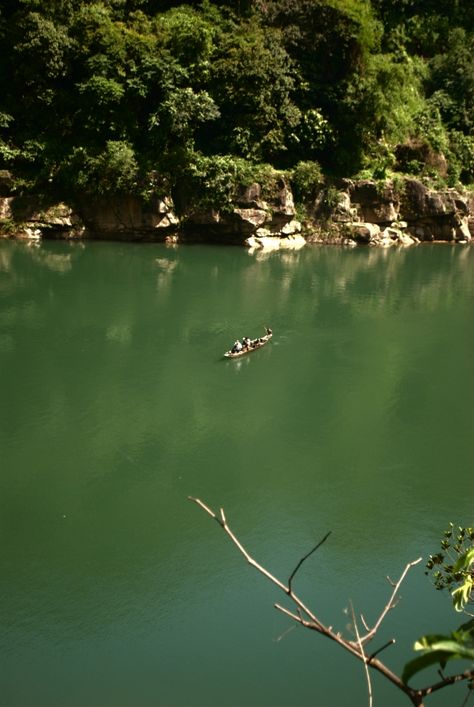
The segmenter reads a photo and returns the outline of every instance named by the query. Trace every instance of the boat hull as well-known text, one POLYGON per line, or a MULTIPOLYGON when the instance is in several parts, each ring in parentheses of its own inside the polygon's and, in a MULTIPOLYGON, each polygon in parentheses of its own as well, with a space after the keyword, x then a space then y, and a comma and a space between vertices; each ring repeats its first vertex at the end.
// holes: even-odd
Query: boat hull
POLYGON ((234 353, 230 350, 223 354, 225 358, 240 358, 261 348, 265 345, 270 341, 272 337, 272 333, 271 333, 252 341, 250 346, 245 348, 238 352, 234 353))

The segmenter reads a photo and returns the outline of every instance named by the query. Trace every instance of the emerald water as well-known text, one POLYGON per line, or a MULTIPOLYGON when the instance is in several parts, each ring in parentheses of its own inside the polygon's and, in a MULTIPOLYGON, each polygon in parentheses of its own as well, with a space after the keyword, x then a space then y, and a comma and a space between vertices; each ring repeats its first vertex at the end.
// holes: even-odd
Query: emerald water
MULTIPOLYGON (((408 561, 437 550, 439 538, 447 523, 473 524, 473 372, 474 248, 424 245, 410 250, 345 249, 316 247, 258 258, 239 248, 195 246, 168 248, 162 245, 45 243, 38 247, 0 241, 0 616, 0 704, 4 707, 350 707, 368 704, 363 667, 326 640, 292 625, 272 604, 285 599, 244 561, 213 521, 186 499, 191 494, 225 510, 229 523, 255 557, 285 581, 301 557, 331 529, 332 536, 296 575, 295 589, 325 622, 345 630, 349 600, 371 623, 377 616, 391 592, 386 576, 397 578, 408 561), (230 361, 221 356, 237 337, 261 335, 264 324, 273 327, 274 341, 245 359, 230 361)), ((394 635, 398 642, 382 655, 397 672, 411 653, 412 642, 422 634, 452 630, 461 622, 450 606, 449 596, 434 592, 420 565, 411 571, 401 591, 401 599, 373 644, 374 650, 394 635)), ((374 705, 387 707, 410 704, 390 684, 373 676, 374 705)), ((461 704, 466 688, 459 686, 434 695, 427 705, 461 704)), ((413 684, 429 684, 429 671, 413 684)))

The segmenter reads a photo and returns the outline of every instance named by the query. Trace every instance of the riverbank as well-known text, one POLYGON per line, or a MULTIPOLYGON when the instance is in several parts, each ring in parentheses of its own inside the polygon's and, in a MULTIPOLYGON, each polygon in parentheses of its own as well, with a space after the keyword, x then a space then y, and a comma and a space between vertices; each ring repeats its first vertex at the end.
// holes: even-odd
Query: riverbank
POLYGON ((308 243, 405 247, 424 242, 470 243, 474 235, 474 195, 472 191, 448 188, 435 190, 421 180, 410 178, 380 181, 343 179, 329 186, 323 184, 304 206, 296 205, 290 182, 280 173, 270 186, 256 183, 238 189, 231 201, 221 208, 192 209, 178 215, 171 195, 144 200, 132 195, 74 199, 74 205, 39 196, 17 196, 4 190, 0 198, 0 237, 38 241, 42 239, 89 239, 181 243, 197 242, 242 245, 256 249, 299 248, 308 243))

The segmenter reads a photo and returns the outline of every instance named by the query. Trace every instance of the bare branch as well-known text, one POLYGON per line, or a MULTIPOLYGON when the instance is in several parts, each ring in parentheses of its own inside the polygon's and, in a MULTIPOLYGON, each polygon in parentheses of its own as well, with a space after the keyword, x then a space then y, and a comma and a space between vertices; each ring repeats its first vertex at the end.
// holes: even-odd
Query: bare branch
POLYGON ((198 505, 203 509, 221 525, 222 525, 221 521, 220 521, 212 510, 203 502, 199 499, 189 496, 188 495, 188 499, 194 502, 198 505))
POLYGON ((361 613, 360 618, 362 623, 366 631, 370 631, 370 629, 367 624, 363 615, 361 613))
POLYGON ((369 663, 380 653, 388 647, 395 644, 396 640, 392 638, 383 645, 369 656, 368 660, 368 664, 369 663))
POLYGON ((299 615, 292 612, 285 607, 282 606, 278 604, 274 604, 275 608, 294 620, 295 621, 304 625, 304 619, 299 615))
POLYGON ((422 689, 418 690, 419 694, 423 696, 431 695, 432 693, 437 691, 449 685, 451 685, 461 681, 466 680, 474 679, 474 669, 469 669, 461 673, 451 676, 447 676, 441 681, 435 684, 422 689))
POLYGON ((364 649, 359 632, 355 612, 351 601, 350 606, 353 619, 354 628, 356 635, 357 641, 364 666, 365 673, 367 682, 369 701, 368 706, 372 707, 373 702, 372 697, 372 686, 368 666, 369 662, 365 653, 364 649))
POLYGON ((217 521, 250 565, 251 565, 288 595, 289 595, 296 606, 300 608, 309 619, 323 631, 327 629, 318 620, 310 610, 291 590, 291 589, 273 575, 261 565, 254 560, 246 550, 231 530, 227 523, 223 510, 220 510, 220 518, 205 504, 199 499, 190 496, 189 499, 198 505, 217 521))
POLYGON ((360 639, 364 643, 372 639, 375 635, 388 612, 395 606, 394 602, 397 593, 406 575, 411 568, 421 562, 422 558, 421 557, 407 564, 396 584, 393 585, 394 589, 387 603, 383 609, 378 619, 372 628, 360 639))
POLYGON ((292 589, 292 581, 297 572, 300 568, 306 559, 308 559, 327 539, 331 533, 331 531, 329 531, 317 545, 311 550, 300 560, 288 579, 288 586, 291 593, 292 589))
MULTIPOLYGON (((304 560, 326 540, 327 536, 309 553, 301 560, 290 577, 289 587, 253 559, 229 527, 222 508, 219 516, 204 503, 199 498, 188 497, 217 522, 247 561, 252 566, 287 595, 296 607, 296 613, 276 604, 277 609, 298 623, 309 629, 314 630, 332 640, 365 664, 366 670, 369 666, 379 672, 399 689, 405 693, 415 707, 423 707, 423 694, 428 694, 428 689, 423 692, 407 685, 391 670, 375 656, 390 642, 368 658, 362 644, 374 636, 385 616, 393 605, 394 598, 408 570, 419 562, 421 558, 407 565, 396 585, 394 591, 376 623, 372 629, 367 629, 367 634, 361 638, 357 626, 357 641, 355 642, 344 638, 339 632, 335 632, 332 627, 324 625, 293 591, 291 585, 291 581, 304 560)), ((471 676, 466 674, 437 685, 430 689, 435 690, 458 680, 465 679, 471 676)))

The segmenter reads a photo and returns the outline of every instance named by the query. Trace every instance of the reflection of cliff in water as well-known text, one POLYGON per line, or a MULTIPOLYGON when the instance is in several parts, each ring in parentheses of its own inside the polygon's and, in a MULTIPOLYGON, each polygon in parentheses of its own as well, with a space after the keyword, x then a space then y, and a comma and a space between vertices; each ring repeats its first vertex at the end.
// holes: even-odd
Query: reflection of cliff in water
POLYGON ((471 275, 472 261, 474 257, 472 247, 437 245, 422 245, 418 249, 407 250, 368 248, 347 249, 336 247, 310 246, 299 252, 288 252, 260 253, 260 259, 253 263, 246 277, 250 280, 269 276, 259 266, 263 260, 279 281, 280 286, 276 295, 280 301, 286 301, 296 291, 306 290, 317 308, 322 300, 336 298, 349 309, 357 310, 362 306, 367 315, 371 312, 377 312, 386 306, 431 309, 440 305, 449 306, 457 291, 466 289, 470 291, 474 286, 471 275), (362 302, 360 298, 361 287, 364 293, 362 302), (367 296, 367 291, 372 292, 374 296, 367 296), (406 298, 409 290, 411 298, 406 298))

